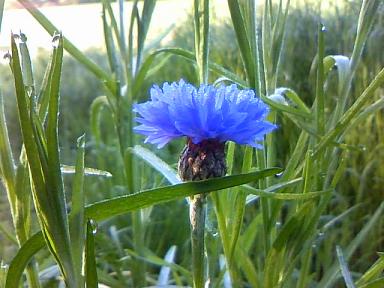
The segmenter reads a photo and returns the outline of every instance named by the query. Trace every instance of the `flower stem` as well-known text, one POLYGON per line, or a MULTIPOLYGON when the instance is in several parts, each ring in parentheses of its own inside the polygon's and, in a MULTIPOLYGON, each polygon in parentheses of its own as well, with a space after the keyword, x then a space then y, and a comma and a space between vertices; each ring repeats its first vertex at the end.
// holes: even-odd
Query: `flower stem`
POLYGON ((206 214, 205 207, 206 195, 202 194, 198 194, 190 198, 190 212, 191 234, 192 256, 192 263, 193 285, 194 288, 200 288, 204 287, 204 273, 205 269, 204 262, 204 238, 205 220, 206 214))

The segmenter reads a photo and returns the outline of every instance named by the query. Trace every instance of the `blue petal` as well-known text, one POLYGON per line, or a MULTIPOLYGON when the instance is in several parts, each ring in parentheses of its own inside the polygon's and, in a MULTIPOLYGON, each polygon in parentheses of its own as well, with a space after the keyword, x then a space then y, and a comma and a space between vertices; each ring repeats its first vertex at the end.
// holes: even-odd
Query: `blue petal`
POLYGON ((134 128, 134 132, 148 136, 145 141, 161 147, 176 137, 188 136, 195 144, 207 139, 217 139, 223 142, 231 140, 240 144, 247 144, 257 148, 262 148, 258 141, 263 141, 264 135, 276 129, 275 125, 264 120, 269 112, 268 106, 259 99, 252 90, 239 90, 235 85, 215 87, 211 85, 202 85, 197 89, 192 85, 182 80, 170 84, 166 82, 160 87, 155 85, 150 89, 151 101, 134 105, 134 111, 140 115, 135 120, 141 124, 134 128))

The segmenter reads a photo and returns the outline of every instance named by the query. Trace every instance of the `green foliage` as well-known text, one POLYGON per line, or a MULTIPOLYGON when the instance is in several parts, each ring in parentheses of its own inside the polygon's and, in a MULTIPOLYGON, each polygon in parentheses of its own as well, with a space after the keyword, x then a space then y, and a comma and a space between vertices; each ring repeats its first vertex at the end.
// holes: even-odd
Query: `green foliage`
MULTIPOLYGON (((19 40, 13 35, 11 69, 0 66, 4 101, 0 106, 0 176, 8 198, 13 230, 7 233, 8 243, 18 250, 13 259, 2 253, 2 261, 10 264, 9 269, 0 267, 0 283, 15 288, 25 271, 29 287, 40 287, 36 261, 41 262, 37 252, 48 248, 53 257, 43 265, 52 266, 56 260, 69 287, 96 286, 101 283, 114 287, 140 287, 159 283, 183 286, 192 284, 191 256, 186 204, 181 198, 194 194, 222 189, 211 193, 208 202, 205 235, 207 257, 205 265, 213 286, 259 287, 381 287, 383 283, 383 257, 376 255, 383 239, 383 164, 383 100, 381 96, 384 79, 382 44, 383 36, 383 6, 377 1, 342 1, 342 7, 332 3, 320 18, 317 5, 265 0, 261 9, 252 1, 227 1, 231 19, 218 25, 205 6, 209 1, 195 1, 195 22, 178 23, 170 47, 148 46, 146 39, 156 1, 134 2, 130 19, 124 19, 120 11, 114 13, 108 0, 102 0, 106 53, 79 50, 65 38, 58 36, 51 60, 44 51, 31 64, 24 34, 19 40), (183 78, 194 83, 217 80, 217 82, 233 82, 242 87, 256 88, 258 93, 271 107, 270 120, 279 124, 276 133, 267 136, 264 151, 257 151, 231 143, 227 144, 228 177, 198 183, 179 183, 174 168, 182 143, 177 140, 161 151, 151 151, 152 147, 140 146, 141 138, 133 135, 132 103, 146 100, 150 85, 183 78), (284 166, 283 174, 275 176, 277 171, 266 167, 284 166), (99 221, 97 230, 90 222, 89 218, 99 221), (77 149, 73 143, 84 131, 88 136, 79 137, 77 149), (31 224, 37 215, 41 227, 31 224), (86 270, 83 276, 79 271, 83 264, 86 270), (71 55, 63 58, 63 48, 71 55), (5 83, 16 83, 13 88, 5 83)), ((58 29, 26 0, 19 0, 51 35, 58 29)))

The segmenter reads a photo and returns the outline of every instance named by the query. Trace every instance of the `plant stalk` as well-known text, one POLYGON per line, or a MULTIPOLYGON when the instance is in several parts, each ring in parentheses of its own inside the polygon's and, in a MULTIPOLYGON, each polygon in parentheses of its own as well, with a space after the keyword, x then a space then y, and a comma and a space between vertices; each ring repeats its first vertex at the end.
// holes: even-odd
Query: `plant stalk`
POLYGON ((204 235, 206 213, 205 209, 206 195, 204 194, 199 194, 190 198, 190 212, 191 234, 192 256, 192 264, 193 286, 195 288, 200 288, 204 287, 204 273, 205 269, 204 260, 204 250, 205 246, 204 235))

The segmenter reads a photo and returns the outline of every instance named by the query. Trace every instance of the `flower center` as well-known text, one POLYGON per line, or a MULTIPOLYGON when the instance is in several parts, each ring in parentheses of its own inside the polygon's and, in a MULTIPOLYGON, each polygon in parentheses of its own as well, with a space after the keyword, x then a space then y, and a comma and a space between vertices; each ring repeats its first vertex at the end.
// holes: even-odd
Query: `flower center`
POLYGON ((193 181, 224 176, 226 172, 225 152, 224 149, 226 144, 215 139, 209 139, 205 140, 195 145, 189 137, 187 143, 183 150, 179 160, 178 168, 180 177, 184 181, 193 181))

